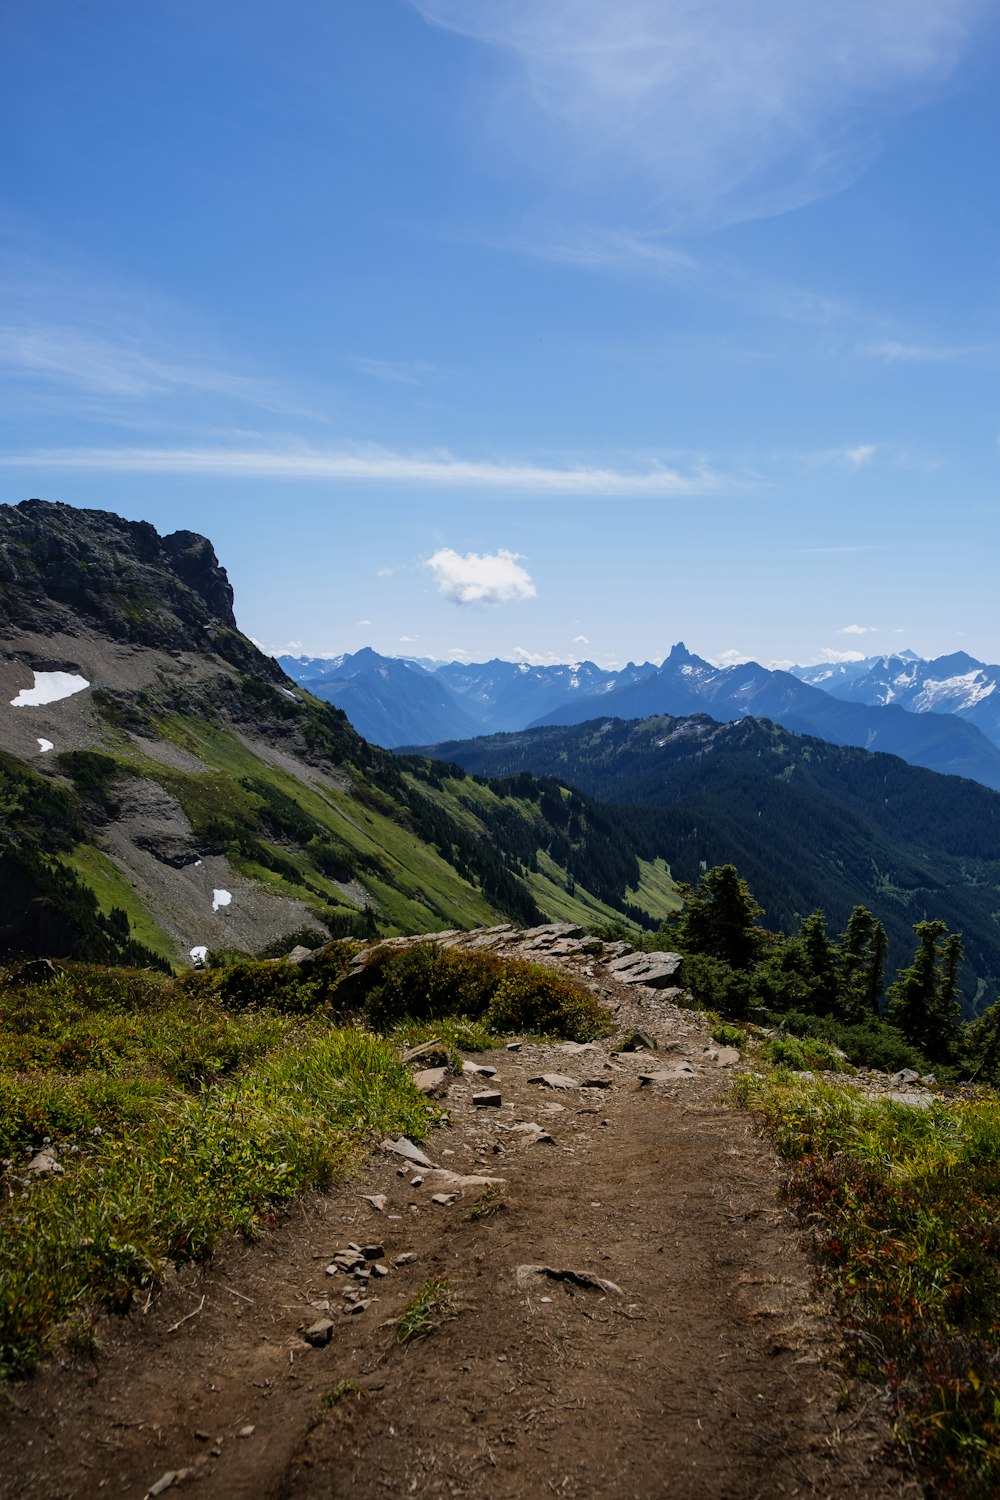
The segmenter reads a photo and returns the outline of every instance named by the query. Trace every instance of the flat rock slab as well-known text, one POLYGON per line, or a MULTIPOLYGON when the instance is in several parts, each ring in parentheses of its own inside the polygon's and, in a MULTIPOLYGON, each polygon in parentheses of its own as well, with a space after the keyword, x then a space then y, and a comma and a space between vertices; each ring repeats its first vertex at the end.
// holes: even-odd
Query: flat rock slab
POLYGON ((303 1338, 314 1348, 324 1347, 330 1343, 334 1331, 335 1325, 331 1319, 320 1319, 304 1331, 303 1338))
POLYGON ((643 1031, 637 1031, 632 1033, 618 1046, 617 1051, 621 1053, 630 1053, 643 1050, 656 1051, 658 1045, 656 1040, 650 1033, 643 1031))
POLYGON ((639 1075, 640 1088, 656 1084, 669 1084, 691 1080, 697 1076, 696 1071, 690 1064, 683 1063, 674 1068, 645 1073, 639 1075))
POLYGON ((448 1070, 444 1067, 422 1069, 413 1075, 413 1082, 420 1092, 429 1095, 435 1094, 445 1086, 448 1076, 448 1070))
POLYGON ((546 1265, 519 1265, 515 1274, 517 1284, 522 1290, 530 1288, 533 1282, 557 1281, 566 1283, 583 1290, 591 1290, 618 1296, 624 1295, 622 1288, 613 1282, 602 1278, 592 1273, 568 1268, 559 1268, 546 1265))
POLYGON ((529 1084, 539 1085, 553 1089, 564 1090, 575 1089, 580 1086, 578 1080, 568 1076, 556 1073, 546 1073, 532 1077, 527 1080, 529 1084))
POLYGON ((741 1060, 741 1055, 738 1049, 728 1046, 724 1046, 719 1048, 716 1060, 717 1066, 721 1068, 726 1068, 734 1066, 741 1060))
POLYGON ((478 1091, 472 1095, 472 1102, 475 1108, 500 1108, 502 1103, 502 1097, 499 1090, 478 1091))
POLYGON ((398 1155, 422 1167, 430 1167, 434 1165, 430 1159, 423 1151, 407 1138, 401 1137, 395 1140, 387 1138, 381 1142, 381 1150, 398 1155))
POLYGON ((553 1139, 549 1132, 535 1122, 520 1122, 509 1127, 511 1132, 523 1134, 529 1138, 529 1144, 552 1143, 553 1139))
POLYGON ((437 1169, 426 1174, 425 1183, 434 1193, 453 1192, 465 1196, 472 1193, 477 1193, 489 1187, 502 1187, 506 1185, 506 1178, 474 1174, 466 1175, 452 1172, 445 1169, 437 1169))

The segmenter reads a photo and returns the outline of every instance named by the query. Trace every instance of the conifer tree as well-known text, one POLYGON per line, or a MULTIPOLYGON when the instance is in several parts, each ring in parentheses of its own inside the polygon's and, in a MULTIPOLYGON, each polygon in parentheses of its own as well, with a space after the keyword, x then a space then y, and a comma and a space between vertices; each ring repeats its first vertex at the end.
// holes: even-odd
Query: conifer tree
POLYGON ((900 1029, 909 1041, 935 1060, 946 1060, 958 1035, 960 1004, 957 991, 959 962, 964 954, 960 934, 951 934, 942 942, 948 926, 941 920, 924 920, 914 926, 918 947, 912 964, 900 973, 888 992, 887 1018, 900 1029))
POLYGON ((757 921, 764 913, 734 866, 730 864, 713 868, 704 874, 696 888, 686 885, 677 886, 685 905, 669 922, 672 939, 682 951, 714 957, 737 969, 750 968, 760 953, 761 939, 757 921))

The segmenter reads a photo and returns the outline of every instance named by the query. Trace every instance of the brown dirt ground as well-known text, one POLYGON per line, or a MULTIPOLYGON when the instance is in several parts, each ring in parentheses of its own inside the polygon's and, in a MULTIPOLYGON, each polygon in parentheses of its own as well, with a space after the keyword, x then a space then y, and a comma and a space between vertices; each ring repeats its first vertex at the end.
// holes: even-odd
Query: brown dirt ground
POLYGON ((693 1018, 646 991, 626 1001, 618 1019, 640 1016, 660 1042, 656 1068, 689 1058, 697 1070, 691 1080, 639 1087, 651 1056, 533 1046, 479 1058, 498 1067, 502 1109, 476 1109, 471 1079, 453 1081, 447 1100, 453 1121, 427 1142, 428 1155, 450 1171, 503 1176, 504 1207, 484 1220, 469 1219, 475 1192, 444 1208, 431 1203, 432 1182, 414 1188, 394 1157, 373 1150, 357 1180, 298 1204, 259 1245, 230 1244, 205 1267, 188 1267, 147 1307, 107 1323, 97 1360, 55 1363, 12 1389, 0 1417, 0 1495, 33 1500, 143 1495, 167 1472, 183 1473, 173 1486, 222 1500, 374 1500, 386 1496, 596 1497, 600 1500, 751 1500, 772 1496, 917 1497, 921 1487, 889 1458, 887 1421, 875 1395, 847 1386, 837 1367, 835 1327, 817 1297, 800 1231, 782 1197, 783 1170, 747 1116, 726 1102, 731 1073, 718 1069, 693 1018), (386 1264, 403 1251, 417 1258, 378 1281, 371 1304, 360 1315, 344 1313, 347 1278, 324 1271, 332 1253, 350 1242, 384 1244, 386 1264), (456 1311, 426 1338, 403 1346, 396 1341, 396 1318, 430 1276, 447 1279, 456 1311), (582 1269, 619 1284, 622 1296, 544 1279, 519 1288, 515 1270, 524 1264, 582 1269), (555 1093, 527 1081, 541 1070, 609 1079, 612 1087, 555 1093), (336 1327, 328 1347, 313 1350, 300 1336, 328 1305, 336 1327), (537 1145, 509 1127, 538 1121, 554 1139, 537 1145), (389 1197, 380 1213, 360 1195, 376 1191, 389 1197))

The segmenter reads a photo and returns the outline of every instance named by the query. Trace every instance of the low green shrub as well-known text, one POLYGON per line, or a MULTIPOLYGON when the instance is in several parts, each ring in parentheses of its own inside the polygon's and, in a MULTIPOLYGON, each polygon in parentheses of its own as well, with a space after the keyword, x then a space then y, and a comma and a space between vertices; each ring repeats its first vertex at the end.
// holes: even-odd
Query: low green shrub
POLYGON ((801 1039, 790 1037, 784 1039, 776 1038, 768 1039, 760 1050, 764 1060, 795 1071, 840 1071, 841 1063, 835 1048, 825 1041, 812 1037, 801 1039))
POLYGON ((368 990, 364 1006, 364 1018, 378 1030, 387 1030, 405 1018, 430 1021, 449 1016, 461 1016, 476 1020, 483 1016, 505 972, 506 965, 493 954, 450 949, 428 941, 401 950, 377 949, 369 962, 368 971, 375 981, 368 990))
POLYGON ((873 1016, 857 1023, 845 1023, 830 1017, 820 1017, 801 1012, 775 1013, 770 1014, 771 1024, 781 1026, 796 1037, 819 1039, 842 1051, 853 1066, 870 1068, 890 1073, 909 1067, 922 1074, 930 1069, 928 1062, 917 1049, 909 1045, 898 1030, 880 1017, 873 1016))
POLYGON ((383 950, 372 956, 377 976, 365 999, 363 1014, 366 1021, 378 1030, 387 1030, 405 1020, 431 1022, 460 1017, 467 1023, 479 1023, 492 1034, 525 1033, 542 1034, 584 1041, 606 1033, 610 1028, 609 1012, 587 991, 557 971, 518 960, 503 960, 491 954, 444 948, 432 943, 421 943, 401 951, 383 950))
POLYGON ((181 981, 189 993, 205 996, 211 994, 226 1010, 241 1011, 266 1008, 286 1014, 307 1014, 329 1002, 337 985, 349 968, 357 946, 347 940, 327 944, 320 955, 304 966, 284 963, 278 960, 240 959, 217 968, 193 971, 181 981))
POLYGON ((584 1043, 606 1034, 611 1030, 611 1018, 608 1011, 594 996, 558 972, 528 963, 510 964, 491 1001, 484 1019, 488 1029, 498 1033, 523 1033, 555 1036, 584 1043))
POLYGON ((737 1027, 729 1024, 722 1023, 714 1025, 710 1032, 711 1039, 719 1045, 737 1048, 743 1048, 746 1044, 746 1034, 737 1027))

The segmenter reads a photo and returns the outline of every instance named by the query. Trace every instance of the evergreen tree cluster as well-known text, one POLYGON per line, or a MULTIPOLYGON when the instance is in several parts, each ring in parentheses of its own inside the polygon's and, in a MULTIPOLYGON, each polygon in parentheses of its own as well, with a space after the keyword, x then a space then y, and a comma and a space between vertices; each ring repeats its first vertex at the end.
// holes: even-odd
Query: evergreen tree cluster
POLYGON ((917 942, 913 960, 886 986, 887 937, 883 926, 866 907, 855 906, 842 934, 831 938, 823 911, 813 911, 792 934, 777 934, 759 925, 765 912, 733 864, 707 870, 697 885, 680 886, 684 906, 661 928, 660 937, 685 955, 684 980, 698 1001, 735 1020, 753 1015, 793 1018, 814 1035, 853 1038, 858 1048, 869 1055, 898 1041, 931 1064, 949 1066, 975 1061, 984 1077, 1000 1079, 1000 1010, 992 1007, 975 1025, 963 1027, 959 978, 963 949, 962 937, 941 920, 921 920, 913 926, 917 942), (809 1026, 810 1017, 827 1023, 825 1029, 809 1026))

